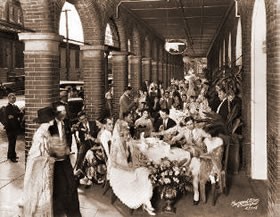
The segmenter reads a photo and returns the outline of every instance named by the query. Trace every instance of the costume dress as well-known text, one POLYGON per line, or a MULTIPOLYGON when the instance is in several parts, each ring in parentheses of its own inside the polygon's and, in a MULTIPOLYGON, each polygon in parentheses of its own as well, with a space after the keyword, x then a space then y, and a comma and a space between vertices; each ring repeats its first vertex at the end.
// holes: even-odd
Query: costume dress
POLYGON ((53 196, 53 179, 54 165, 55 159, 49 156, 49 152, 50 144, 49 142, 50 136, 48 129, 50 125, 49 123, 43 123, 37 130, 34 135, 32 145, 28 155, 24 180, 23 201, 23 217, 53 217, 53 208, 52 204, 53 196))
POLYGON ((111 157, 110 180, 110 184, 112 188, 114 193, 120 200, 123 203, 130 208, 135 209, 139 207, 144 204, 149 204, 153 194, 153 187, 151 182, 148 177, 149 175, 149 170, 144 167, 139 167, 133 166, 133 145, 122 135, 124 130, 127 130, 128 124, 124 121, 118 120, 115 125, 112 138, 111 157))

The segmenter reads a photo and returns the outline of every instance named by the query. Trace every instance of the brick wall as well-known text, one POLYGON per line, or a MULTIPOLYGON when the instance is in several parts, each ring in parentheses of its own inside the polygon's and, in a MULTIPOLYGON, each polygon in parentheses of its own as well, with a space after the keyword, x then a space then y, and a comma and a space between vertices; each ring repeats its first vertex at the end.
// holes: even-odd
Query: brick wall
POLYGON ((279 30, 280 26, 280 13, 279 0, 268 0, 265 1, 266 5, 267 17, 267 132, 268 136, 267 140, 268 152, 268 181, 269 185, 268 196, 268 216, 274 216, 272 217, 280 216, 280 148, 279 144, 280 140, 279 130, 280 116, 280 100, 279 93, 280 89, 279 85, 280 81, 280 67, 279 65, 280 61, 279 56, 280 50, 279 46, 280 40, 279 36, 280 36, 279 30))

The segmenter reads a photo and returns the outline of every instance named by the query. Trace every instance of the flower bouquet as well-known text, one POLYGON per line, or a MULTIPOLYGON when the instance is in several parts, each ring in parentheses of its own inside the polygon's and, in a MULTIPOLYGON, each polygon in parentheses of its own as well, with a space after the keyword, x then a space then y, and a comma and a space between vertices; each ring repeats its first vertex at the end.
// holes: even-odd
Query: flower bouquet
POLYGON ((184 162, 172 161, 167 158, 162 158, 160 164, 156 164, 150 161, 147 166, 150 170, 150 174, 149 177, 151 181, 154 186, 158 186, 161 192, 161 199, 166 199, 166 204, 163 210, 164 212, 173 213, 175 212, 175 208, 173 206, 174 201, 176 198, 178 192, 184 192, 185 188, 191 181, 191 175, 187 167, 184 162))

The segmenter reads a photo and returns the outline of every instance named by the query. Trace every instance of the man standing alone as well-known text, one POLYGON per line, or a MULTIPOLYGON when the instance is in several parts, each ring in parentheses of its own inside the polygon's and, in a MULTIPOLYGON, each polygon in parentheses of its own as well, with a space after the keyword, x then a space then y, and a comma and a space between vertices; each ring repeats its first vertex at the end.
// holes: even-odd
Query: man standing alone
POLYGON ((132 88, 130 87, 126 87, 123 94, 120 98, 119 102, 120 108, 119 118, 122 119, 123 119, 124 113, 131 111, 132 108, 136 105, 135 101, 132 96, 132 88))
POLYGON ((20 124, 21 112, 19 108, 14 104, 16 101, 16 96, 13 92, 8 95, 8 104, 6 107, 6 122, 5 127, 8 139, 8 148, 7 159, 11 160, 11 162, 16 163, 18 162, 18 158, 15 150, 16 146, 16 141, 18 134, 20 130, 20 124))

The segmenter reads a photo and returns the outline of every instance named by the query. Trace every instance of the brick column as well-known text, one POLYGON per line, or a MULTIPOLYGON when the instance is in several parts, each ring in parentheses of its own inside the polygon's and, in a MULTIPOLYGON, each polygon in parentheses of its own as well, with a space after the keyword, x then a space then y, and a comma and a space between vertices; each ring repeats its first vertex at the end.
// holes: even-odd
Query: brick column
POLYGON ((167 80, 168 82, 167 78, 168 80, 167 75, 167 64, 165 63, 163 63, 163 84, 165 89, 168 87, 168 83, 167 80))
MULTIPOLYGON (((268 210, 267 217, 276 217, 280 216, 280 132, 280 98, 279 94, 280 88, 279 86, 280 82, 280 60, 279 56, 280 50, 279 46, 274 46, 280 44, 280 34, 278 30, 280 23, 280 19, 279 14, 280 10, 278 6, 280 2, 279 0, 275 1, 269 0, 265 1, 267 13, 267 40, 266 44, 267 58, 267 142, 268 164, 268 210)), ((247 63, 243 61, 244 64, 247 63)))
POLYGON ((143 81, 148 80, 150 81, 151 79, 151 74, 152 68, 151 64, 152 60, 151 58, 142 58, 142 79, 143 81))
POLYGON ((152 60, 152 70, 151 77, 153 78, 151 78, 153 82, 157 82, 158 80, 158 61, 156 60, 152 60))
POLYGON ((126 52, 112 52, 112 63, 113 83, 113 92, 114 90, 113 99, 113 113, 114 121, 118 120, 119 114, 119 100, 124 91, 124 89, 128 84, 128 53, 126 52))
POLYGON ((158 63, 158 80, 162 82, 163 82, 163 64, 160 60, 158 63))
POLYGON ((37 110, 50 105, 59 99, 59 78, 60 74, 59 69, 59 45, 62 38, 56 34, 52 33, 19 33, 19 40, 24 41, 25 45, 24 57, 25 77, 25 116, 26 120, 25 131, 25 139, 26 143, 25 150, 26 157, 31 146, 33 135, 38 125, 32 121, 37 117, 37 110))
POLYGON ((82 46, 81 49, 83 54, 82 58, 82 62, 84 75, 84 86, 85 102, 86 112, 90 120, 97 119, 104 115, 103 111, 105 106, 105 81, 104 64, 105 66, 104 53, 105 49, 103 45, 96 45, 94 46, 82 46))
POLYGON ((142 57, 140 56, 134 56, 132 55, 128 58, 130 58, 131 76, 131 86, 132 86, 134 90, 139 90, 141 88, 142 78, 142 57))
POLYGON ((168 85, 170 85, 170 81, 172 77, 172 64, 170 63, 168 63, 168 64, 167 68, 168 66, 167 71, 168 69, 167 73, 168 75, 167 74, 168 81, 168 85))

